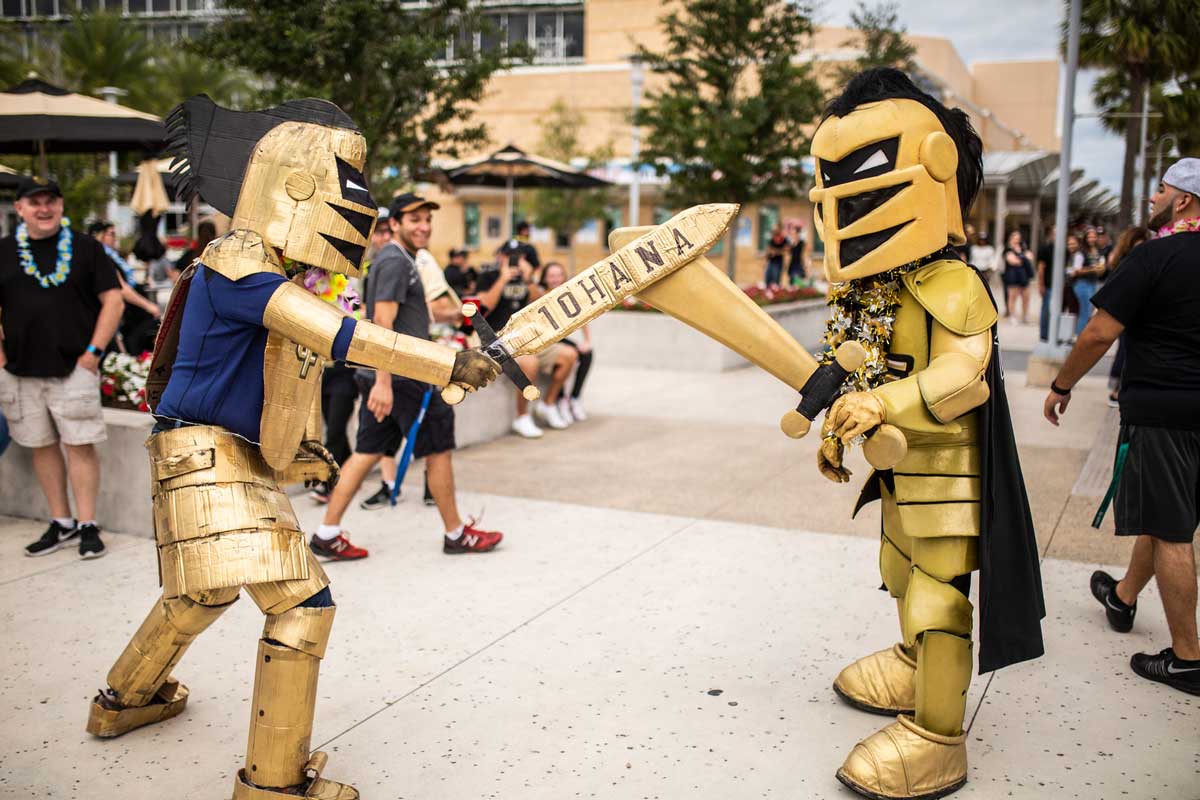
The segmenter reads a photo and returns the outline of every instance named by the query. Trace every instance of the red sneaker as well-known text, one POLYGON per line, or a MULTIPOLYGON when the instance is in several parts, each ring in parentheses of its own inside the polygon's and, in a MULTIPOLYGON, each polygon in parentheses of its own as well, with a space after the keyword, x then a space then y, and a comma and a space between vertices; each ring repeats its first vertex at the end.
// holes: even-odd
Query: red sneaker
POLYGON ((346 536, 344 531, 332 540, 322 540, 314 534, 310 541, 310 548, 315 555, 334 561, 351 560, 356 560, 368 557, 369 551, 353 545, 346 536))
POLYGON ((444 536, 443 552, 447 554, 478 553, 488 552, 494 549, 503 539, 503 534, 499 532, 486 531, 473 527, 475 520, 473 519, 464 525, 463 532, 456 541, 444 536))

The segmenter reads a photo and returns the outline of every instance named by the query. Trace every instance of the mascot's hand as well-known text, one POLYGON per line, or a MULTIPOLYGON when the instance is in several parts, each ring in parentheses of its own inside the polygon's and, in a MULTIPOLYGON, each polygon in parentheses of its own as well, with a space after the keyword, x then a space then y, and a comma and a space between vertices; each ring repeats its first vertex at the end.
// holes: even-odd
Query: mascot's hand
POLYGON ((300 443, 299 450, 304 461, 320 464, 316 468, 323 476, 305 481, 305 486, 310 488, 323 481, 329 489, 333 488, 339 478, 339 466, 335 458, 320 442, 312 440, 305 440, 300 443))
POLYGON ((817 464, 819 472, 830 481, 837 483, 843 483, 848 482, 852 472, 843 466, 844 445, 832 432, 832 412, 827 412, 822 428, 822 438, 817 453, 817 464))
POLYGON ((494 360, 479 350, 475 349, 469 349, 456 354, 451 376, 451 382, 459 384, 469 391, 473 391, 486 385, 496 378, 499 372, 499 366, 494 360))
POLYGON ((885 408, 881 399, 870 392, 851 392, 842 396, 835 401, 827 413, 823 429, 834 434, 844 443, 849 443, 885 422, 885 408))

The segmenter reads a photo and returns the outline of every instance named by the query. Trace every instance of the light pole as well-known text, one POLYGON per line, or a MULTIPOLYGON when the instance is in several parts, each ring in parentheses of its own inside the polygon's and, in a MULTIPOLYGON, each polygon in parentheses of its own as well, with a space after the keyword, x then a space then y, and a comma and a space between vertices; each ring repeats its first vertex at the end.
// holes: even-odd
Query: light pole
MULTIPOLYGON (((631 178, 629 194, 629 220, 627 224, 631 226, 639 226, 640 210, 640 170, 638 162, 640 158, 640 128, 633 117, 631 132, 631 178)), ((629 57, 631 68, 632 114, 636 115, 640 107, 644 76, 642 60, 639 55, 635 54, 629 57)))
POLYGON ((1155 172, 1153 177, 1156 182, 1161 182, 1163 173, 1162 167, 1163 151, 1163 144, 1169 139, 1173 145, 1168 153, 1168 157, 1173 158, 1177 158, 1181 155, 1179 150, 1177 137, 1173 134, 1168 133, 1160 137, 1156 143, 1156 165, 1155 172))
POLYGON ((1145 182, 1146 162, 1146 150, 1148 130, 1150 95, 1150 85, 1147 80, 1142 99, 1143 107, 1141 113, 1140 141, 1137 174, 1137 181, 1134 188, 1137 201, 1135 221, 1139 226, 1144 224, 1146 212, 1145 182))
MULTIPOLYGON (((116 151, 109 151, 109 175, 110 179, 109 198, 106 209, 106 216, 109 222, 116 224, 117 207, 117 190, 116 181, 118 174, 118 160, 116 151)), ((116 105, 119 98, 128 94, 126 90, 111 86, 106 86, 95 90, 106 102, 116 105)))

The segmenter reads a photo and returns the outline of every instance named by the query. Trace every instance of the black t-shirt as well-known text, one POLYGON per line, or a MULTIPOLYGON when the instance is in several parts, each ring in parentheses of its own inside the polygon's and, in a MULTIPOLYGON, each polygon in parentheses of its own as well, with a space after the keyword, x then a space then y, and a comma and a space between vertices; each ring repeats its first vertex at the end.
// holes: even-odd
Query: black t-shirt
MULTIPOLYGON (((510 257, 523 257, 528 261, 530 265, 536 269, 540 266, 540 260, 538 252, 534 246, 528 242, 515 239, 510 239, 501 246, 499 253, 503 259, 510 259, 510 257)), ((501 263, 507 263, 506 260, 501 263)))
MULTIPOLYGON (((43 289, 36 278, 25 274, 19 259, 15 235, 0 239, 0 304, 7 368, 12 374, 25 377, 65 377, 73 371, 76 361, 85 351, 92 337, 101 306, 99 293, 120 288, 115 267, 98 241, 89 236, 72 231, 72 255, 70 273, 61 285, 43 289)), ((56 269, 58 233, 44 239, 30 241, 30 249, 39 273, 48 276, 56 269)))
POLYGON ((1053 254, 1054 242, 1048 242, 1039 246, 1036 257, 1037 261, 1044 264, 1043 271, 1043 280, 1045 288, 1049 290, 1053 283, 1053 254))
POLYGON ((1200 431, 1200 256, 1200 233, 1184 232, 1142 244, 1129 253, 1103 287, 1092 297, 1092 303, 1124 324, 1127 350, 1119 397, 1122 423, 1200 431))
MULTIPOLYGON (((518 276, 510 281, 502 290, 500 298, 494 308, 485 309, 485 319, 494 331, 499 331, 508 322, 512 315, 529 303, 531 290, 522 277, 518 276)), ((487 269, 480 274, 476 288, 476 295, 481 295, 491 289, 499 279, 500 273, 498 269, 487 269)))

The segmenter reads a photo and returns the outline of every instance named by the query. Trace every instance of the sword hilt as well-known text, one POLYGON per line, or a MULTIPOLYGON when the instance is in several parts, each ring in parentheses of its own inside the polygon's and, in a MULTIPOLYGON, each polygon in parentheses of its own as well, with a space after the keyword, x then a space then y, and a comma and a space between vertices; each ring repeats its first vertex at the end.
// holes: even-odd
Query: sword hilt
MULTIPOLYGON (((478 307, 470 303, 464 303, 461 310, 462 315, 471 320, 471 324, 479 334, 482 345, 481 350, 498 364, 505 375, 522 393, 526 400, 533 401, 540 397, 540 391, 532 385, 515 360, 512 354, 498 338, 495 332, 482 314, 477 314, 478 307)), ((441 393, 443 400, 452 406, 465 399, 466 389, 459 384, 451 383, 444 388, 441 393)))
MULTIPOLYGON (((800 439, 808 433, 817 415, 833 403, 846 379, 863 364, 868 354, 858 341, 848 341, 839 346, 831 363, 822 365, 811 375, 801 390, 801 400, 796 409, 786 412, 781 420, 780 426, 784 433, 791 438, 800 439)), ((907 451, 907 442, 902 432, 893 425, 882 424, 869 433, 863 448, 864 455, 870 464, 877 469, 890 469, 903 458, 907 451)))

